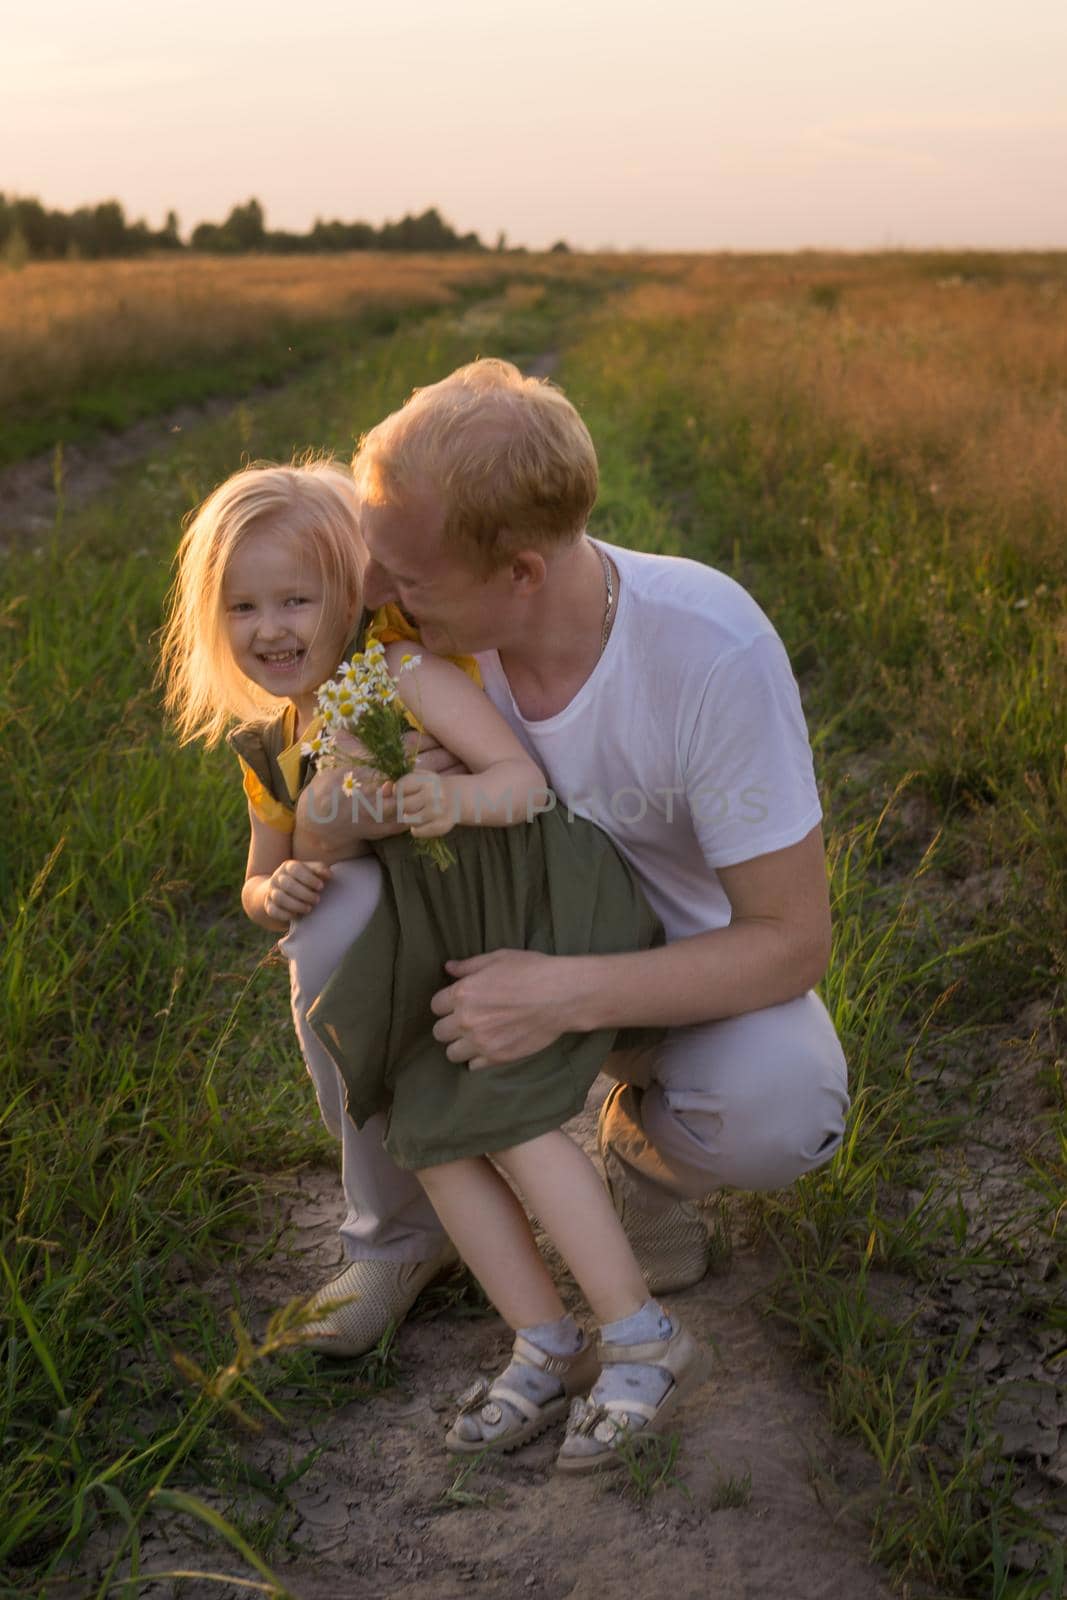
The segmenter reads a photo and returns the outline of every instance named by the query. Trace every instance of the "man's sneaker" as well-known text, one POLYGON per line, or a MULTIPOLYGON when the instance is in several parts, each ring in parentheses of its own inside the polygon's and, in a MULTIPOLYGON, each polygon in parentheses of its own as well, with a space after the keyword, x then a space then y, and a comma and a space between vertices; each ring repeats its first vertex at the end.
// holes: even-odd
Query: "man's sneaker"
POLYGON ((635 1096, 631 1085, 617 1085, 602 1108, 598 1129, 598 1147, 610 1196, 651 1294, 666 1294, 688 1287, 703 1279, 709 1264, 709 1238, 706 1224, 695 1202, 678 1198, 621 1157, 613 1141, 613 1131, 624 1134, 625 1145, 647 1144, 633 1116, 635 1096))
POLYGON ((320 1290, 311 1303, 311 1310, 332 1301, 355 1297, 308 1325, 301 1344, 319 1353, 346 1358, 360 1355, 376 1346, 389 1327, 402 1321, 422 1290, 459 1260, 451 1241, 446 1240, 437 1254, 427 1260, 407 1261, 368 1259, 351 1262, 347 1268, 320 1290))

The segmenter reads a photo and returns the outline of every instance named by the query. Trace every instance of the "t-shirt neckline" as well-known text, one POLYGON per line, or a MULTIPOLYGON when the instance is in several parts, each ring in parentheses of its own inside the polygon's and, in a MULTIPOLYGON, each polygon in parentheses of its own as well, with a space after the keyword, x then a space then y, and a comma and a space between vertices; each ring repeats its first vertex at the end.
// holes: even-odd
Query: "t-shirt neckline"
POLYGON ((513 711, 521 725, 532 730, 547 732, 562 724, 580 710, 596 678, 600 674, 611 654, 620 630, 620 620, 630 601, 630 584, 623 579, 623 565, 616 556, 617 547, 609 545, 587 534, 590 543, 599 550, 603 549, 613 563, 617 576, 617 593, 612 624, 607 641, 591 672, 566 705, 551 716, 543 719, 531 719, 524 716, 517 704, 498 651, 493 653, 513 711))

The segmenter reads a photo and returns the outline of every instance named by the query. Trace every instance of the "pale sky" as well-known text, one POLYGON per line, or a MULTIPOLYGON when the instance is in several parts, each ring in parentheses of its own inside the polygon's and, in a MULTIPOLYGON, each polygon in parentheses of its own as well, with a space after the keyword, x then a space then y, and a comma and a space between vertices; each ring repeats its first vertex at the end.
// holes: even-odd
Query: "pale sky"
POLYGON ((620 0, 402 0, 390 6, 354 0, 93 0, 42 0, 5 20, 0 103, 0 188, 64 209, 113 197, 156 226, 173 206, 185 231, 255 194, 273 226, 305 230, 317 216, 374 222, 436 205, 459 230, 543 248, 561 236, 581 248, 732 249, 1067 246, 1067 3, 1063 0, 620 0))

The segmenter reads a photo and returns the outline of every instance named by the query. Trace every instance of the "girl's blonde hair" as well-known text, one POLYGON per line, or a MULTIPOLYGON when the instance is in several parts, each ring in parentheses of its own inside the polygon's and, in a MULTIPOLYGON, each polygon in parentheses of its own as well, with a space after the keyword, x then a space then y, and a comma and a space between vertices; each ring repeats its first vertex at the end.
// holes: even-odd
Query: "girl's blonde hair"
POLYGON ((190 516, 175 559, 176 576, 168 596, 157 680, 165 685, 164 706, 175 722, 182 745, 201 737, 209 747, 219 742, 231 718, 255 718, 278 704, 240 671, 234 661, 223 612, 222 591, 226 568, 235 551, 252 534, 267 530, 283 532, 314 558, 323 585, 325 617, 347 623, 355 620, 362 602, 363 548, 358 526, 358 500, 351 477, 328 458, 313 458, 287 466, 256 462, 222 482, 190 516))
POLYGON ((570 400, 547 380, 526 377, 510 362, 486 357, 461 368, 438 383, 415 391, 407 403, 361 438, 353 463, 353 474, 363 497, 372 503, 401 503, 413 491, 429 489, 441 495, 445 517, 442 541, 475 568, 490 575, 524 547, 549 548, 576 540, 584 530, 598 492, 597 457, 588 431, 570 400))

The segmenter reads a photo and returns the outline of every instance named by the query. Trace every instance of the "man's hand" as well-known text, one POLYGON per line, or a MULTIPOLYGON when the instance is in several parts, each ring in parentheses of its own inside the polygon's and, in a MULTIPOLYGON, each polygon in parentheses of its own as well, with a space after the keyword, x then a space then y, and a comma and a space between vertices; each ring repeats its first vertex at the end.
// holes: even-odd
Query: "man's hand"
POLYGON ((335 773, 342 780, 346 773, 351 772, 360 790, 371 800, 386 781, 381 773, 367 763, 368 752, 360 740, 345 730, 339 728, 334 736, 334 747, 338 754, 344 758, 346 764, 340 767, 326 766, 316 779, 326 773, 335 773))
MULTIPOLYGON (((359 761, 368 754, 360 742, 349 734, 338 733, 337 748, 357 764, 354 775, 360 786, 351 799, 344 794, 341 786, 347 769, 327 768, 315 775, 297 803, 293 853, 301 858, 312 857, 329 862, 346 859, 363 852, 365 841, 394 836, 407 830, 409 824, 397 820, 395 797, 379 773, 359 761)), ((452 754, 429 737, 414 730, 405 737, 405 749, 416 761, 416 770, 448 776, 468 771, 452 754)))
POLYGON ((474 1070, 518 1060, 549 1047, 563 1032, 570 1031, 567 1016, 569 959, 538 953, 504 949, 463 960, 445 962, 447 972, 457 981, 438 991, 431 1000, 431 1009, 440 1020, 433 1027, 434 1038, 447 1045, 446 1054, 453 1062, 466 1062, 474 1070))

